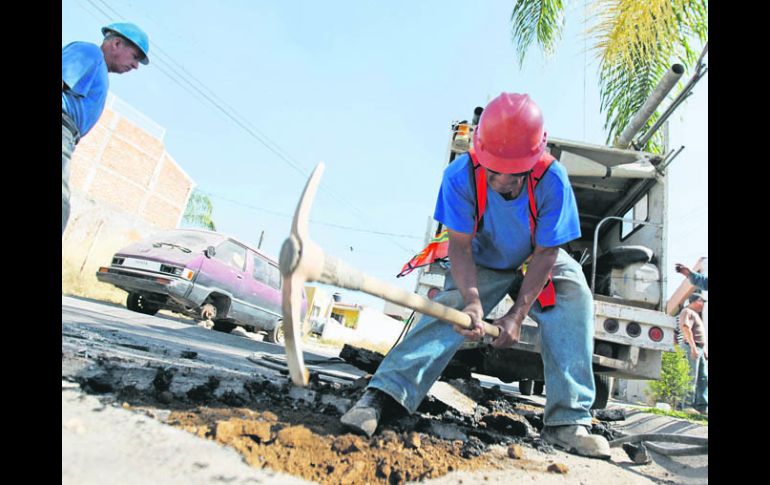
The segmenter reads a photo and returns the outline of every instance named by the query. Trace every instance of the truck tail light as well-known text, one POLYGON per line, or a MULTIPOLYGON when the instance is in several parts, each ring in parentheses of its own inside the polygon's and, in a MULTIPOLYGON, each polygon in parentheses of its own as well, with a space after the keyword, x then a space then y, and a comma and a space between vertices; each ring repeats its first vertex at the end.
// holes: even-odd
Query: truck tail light
POLYGON ((619 327, 619 323, 617 319, 609 318, 604 321, 603 326, 606 332, 610 333, 614 333, 618 331, 619 327))
POLYGON ((663 338, 664 334, 662 329, 658 327, 653 327, 649 330, 648 334, 650 339, 655 342, 660 342, 663 338))
POLYGON ((636 322, 630 322, 626 327, 626 332, 629 336, 634 337, 638 337, 641 333, 641 325, 636 322))

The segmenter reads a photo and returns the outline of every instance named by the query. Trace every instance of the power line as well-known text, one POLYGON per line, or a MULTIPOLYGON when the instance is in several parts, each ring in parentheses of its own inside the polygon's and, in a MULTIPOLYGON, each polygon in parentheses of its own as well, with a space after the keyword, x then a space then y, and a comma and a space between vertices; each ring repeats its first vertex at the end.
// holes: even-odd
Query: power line
MULTIPOLYGON (((418 236, 371 230, 358 228, 311 219, 309 221, 317 224, 351 231, 381 235, 413 239, 421 241, 424 238, 418 236)), ((205 190, 197 189, 202 194, 213 197, 250 209, 269 213, 278 217, 292 219, 293 214, 284 213, 261 207, 256 206, 231 199, 205 190)))
MULTIPOLYGON (((166 70, 170 70, 176 76, 188 84, 198 95, 193 94, 198 100, 202 97, 288 165, 304 177, 308 176, 309 171, 304 170, 299 163, 265 135, 251 125, 251 123, 234 109, 215 95, 212 90, 206 87, 204 83, 193 76, 160 47, 155 41, 151 43, 161 55, 156 58, 160 65, 165 65, 166 69, 159 69, 166 76, 190 94, 190 90, 186 88, 166 70), (188 76, 181 75, 171 63, 179 65, 188 76), (191 82, 188 77, 193 79, 204 88, 202 89, 191 82), (167 60, 163 57, 168 57, 171 61, 167 60), (202 90, 208 91, 211 95, 202 90)), ((333 198, 360 219, 367 219, 366 215, 355 206, 321 184, 320 190, 333 198)), ((108 20, 113 21, 113 16, 104 11, 94 0, 86 0, 94 8, 103 14, 108 20)), ((387 238, 390 242, 409 254, 413 254, 415 250, 406 248, 396 241, 392 240, 386 233, 379 233, 387 238)), ((118 17, 123 18, 121 14, 103 0, 98 0, 118 17)), ((368 231, 377 234, 378 231, 368 231)))

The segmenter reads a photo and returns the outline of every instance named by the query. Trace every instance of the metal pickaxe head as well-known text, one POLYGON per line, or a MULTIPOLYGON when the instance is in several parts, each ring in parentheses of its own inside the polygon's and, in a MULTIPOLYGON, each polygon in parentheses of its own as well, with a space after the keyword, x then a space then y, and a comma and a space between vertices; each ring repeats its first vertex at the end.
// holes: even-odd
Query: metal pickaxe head
POLYGON ((279 265, 283 277, 282 290, 282 308, 286 355, 292 381, 299 386, 307 386, 309 379, 309 374, 304 364, 301 345, 301 305, 303 289, 306 282, 315 280, 323 266, 323 253, 318 246, 311 241, 308 234, 309 216, 325 165, 320 161, 308 180, 294 214, 290 235, 283 243, 280 254, 279 265))

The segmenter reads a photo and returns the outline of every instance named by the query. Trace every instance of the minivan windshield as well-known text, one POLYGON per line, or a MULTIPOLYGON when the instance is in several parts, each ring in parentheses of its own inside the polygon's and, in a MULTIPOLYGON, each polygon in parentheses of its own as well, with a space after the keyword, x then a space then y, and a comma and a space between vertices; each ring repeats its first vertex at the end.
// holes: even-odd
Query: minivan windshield
POLYGON ((149 239, 155 247, 160 247, 177 248, 185 252, 200 252, 209 246, 216 246, 222 242, 226 237, 220 234, 200 231, 184 230, 172 230, 159 233, 154 235, 149 239))

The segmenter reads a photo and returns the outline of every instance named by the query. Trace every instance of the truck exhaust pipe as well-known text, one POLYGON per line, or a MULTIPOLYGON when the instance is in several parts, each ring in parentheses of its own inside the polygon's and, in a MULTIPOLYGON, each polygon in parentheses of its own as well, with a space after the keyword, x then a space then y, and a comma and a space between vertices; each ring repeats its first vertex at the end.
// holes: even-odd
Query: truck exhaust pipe
POLYGON ((680 64, 673 64, 663 77, 637 113, 633 117, 621 134, 614 143, 614 147, 624 149, 629 148, 633 139, 644 126, 663 100, 668 94, 684 73, 684 67, 680 64))

